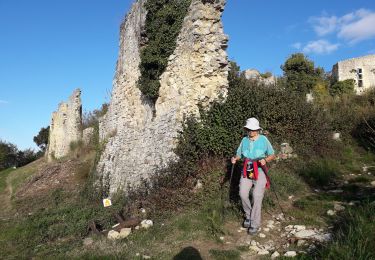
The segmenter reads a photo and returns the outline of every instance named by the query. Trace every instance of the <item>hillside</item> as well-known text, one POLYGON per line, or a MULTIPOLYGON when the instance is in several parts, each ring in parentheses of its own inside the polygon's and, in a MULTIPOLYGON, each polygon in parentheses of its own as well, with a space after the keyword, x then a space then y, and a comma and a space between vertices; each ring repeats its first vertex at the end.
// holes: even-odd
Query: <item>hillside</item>
MULTIPOLYGON (((0 249, 6 259, 37 257, 35 258, 56 257, 100 258, 145 259, 148 255, 153 259, 256 259, 267 250, 269 257, 274 250, 282 254, 288 251, 296 251, 300 256, 331 257, 343 259, 349 259, 356 256, 373 256, 374 251, 370 250, 373 236, 375 187, 371 184, 375 179, 369 168, 367 173, 363 171, 363 165, 369 165, 375 158, 354 145, 342 145, 343 152, 339 159, 342 163, 335 163, 329 160, 322 160, 304 169, 305 173, 309 171, 310 185, 306 183, 297 170, 290 168, 288 159, 273 164, 271 170, 272 181, 281 201, 281 205, 286 215, 282 216, 273 192, 267 191, 265 200, 266 209, 263 213, 263 225, 260 234, 254 237, 247 235, 245 230, 240 227, 242 218, 238 210, 238 201, 234 200, 228 203, 228 183, 222 189, 217 181, 224 172, 220 162, 203 166, 201 178, 202 187, 193 189, 183 196, 190 197, 190 202, 176 211, 152 212, 146 207, 146 215, 138 211, 138 216, 152 219, 154 225, 148 229, 133 229, 131 234, 123 239, 112 241, 102 235, 95 235, 89 231, 90 221, 94 220, 102 229, 109 228, 117 222, 112 213, 121 212, 120 200, 114 201, 113 207, 105 208, 100 204, 100 198, 90 198, 85 191, 85 173, 81 171, 84 165, 94 158, 90 154, 83 158, 68 158, 48 165, 43 158, 19 169, 12 169, 1 172, 1 240, 0 249), (295 237, 305 228, 316 235, 308 238, 295 237), (333 216, 326 214, 330 209, 334 212, 333 216)), ((135 211, 141 210, 137 206, 135 211)))

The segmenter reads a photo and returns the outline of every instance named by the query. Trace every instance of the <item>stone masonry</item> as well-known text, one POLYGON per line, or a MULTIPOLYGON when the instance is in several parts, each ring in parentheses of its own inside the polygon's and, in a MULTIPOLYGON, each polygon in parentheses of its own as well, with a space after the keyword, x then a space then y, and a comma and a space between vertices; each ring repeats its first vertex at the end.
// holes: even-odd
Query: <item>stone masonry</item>
POLYGON ((70 143, 78 141, 82 139, 82 108, 80 94, 81 96, 81 91, 77 88, 70 97, 67 103, 60 103, 57 111, 52 113, 52 117, 49 134, 49 141, 47 153, 48 161, 50 161, 55 158, 58 159, 65 156, 69 153, 70 149, 70 143))
POLYGON ((346 79, 351 79, 355 80, 355 90, 357 94, 361 94, 367 89, 375 87, 375 55, 369 55, 361 57, 355 58, 337 62, 339 63, 334 65, 332 71, 332 75, 339 81, 348 80, 346 79))
POLYGON ((274 75, 270 75, 270 76, 265 78, 263 77, 262 76, 258 70, 254 69, 248 69, 244 71, 245 78, 249 80, 253 80, 260 83, 260 84, 264 84, 266 86, 270 86, 275 85, 277 80, 275 76, 274 75))
POLYGON ((175 52, 169 57, 167 69, 160 77, 161 85, 155 107, 146 100, 137 86, 137 81, 139 77, 140 50, 145 41, 142 37, 142 32, 145 23, 146 13, 144 6, 145 0, 139 0, 135 2, 121 27, 119 56, 113 85, 112 96, 108 111, 100 123, 100 139, 106 144, 97 167, 97 172, 100 184, 111 194, 121 190, 126 192, 129 187, 135 188, 139 186, 143 180, 148 180, 157 170, 162 169, 177 158, 173 151, 177 144, 178 132, 182 129, 183 119, 188 115, 199 116, 198 104, 200 103, 207 107, 220 97, 226 98, 228 84, 227 77, 229 69, 226 50, 228 38, 223 31, 221 17, 225 4, 225 0, 207 1, 193 0, 178 37, 175 52))

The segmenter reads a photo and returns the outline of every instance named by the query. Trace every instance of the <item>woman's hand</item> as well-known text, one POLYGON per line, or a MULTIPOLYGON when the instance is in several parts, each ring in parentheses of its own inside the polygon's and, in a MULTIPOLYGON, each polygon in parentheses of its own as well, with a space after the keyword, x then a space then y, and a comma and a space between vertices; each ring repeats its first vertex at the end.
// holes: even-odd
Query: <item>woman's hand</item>
POLYGON ((265 159, 261 159, 262 160, 259 160, 260 163, 263 167, 266 163, 266 160, 265 159))

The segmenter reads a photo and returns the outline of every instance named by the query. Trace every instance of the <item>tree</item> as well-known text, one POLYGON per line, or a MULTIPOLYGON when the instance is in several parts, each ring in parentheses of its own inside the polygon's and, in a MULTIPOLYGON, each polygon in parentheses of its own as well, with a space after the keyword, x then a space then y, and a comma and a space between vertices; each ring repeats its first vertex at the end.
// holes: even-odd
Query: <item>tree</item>
POLYGON ((37 136, 34 136, 33 140, 42 151, 43 152, 45 152, 46 149, 48 144, 49 136, 49 131, 50 127, 48 126, 44 128, 44 127, 41 128, 37 136))
POLYGON ((17 164, 17 154, 18 150, 16 146, 10 143, 0 140, 0 171, 7 168, 18 165, 17 164))
POLYGON ((100 109, 96 109, 92 111, 86 112, 83 114, 82 125, 83 129, 90 127, 98 126, 99 122, 99 119, 105 115, 107 113, 108 109, 108 103, 103 103, 100 109))
POLYGON ((318 82, 323 80, 324 72, 323 68, 317 67, 315 69, 314 62, 310 60, 302 53, 295 53, 290 56, 281 67, 284 73, 285 83, 285 88, 304 94, 309 93, 318 82))

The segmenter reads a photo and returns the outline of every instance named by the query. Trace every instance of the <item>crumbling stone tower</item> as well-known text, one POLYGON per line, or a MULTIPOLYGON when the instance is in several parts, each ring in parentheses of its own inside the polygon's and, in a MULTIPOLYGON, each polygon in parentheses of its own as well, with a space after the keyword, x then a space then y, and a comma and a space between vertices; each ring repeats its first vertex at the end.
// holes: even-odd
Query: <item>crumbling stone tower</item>
POLYGON ((138 0, 133 5, 130 12, 121 26, 119 55, 113 84, 112 97, 108 111, 100 123, 100 137, 105 146, 97 167, 98 183, 110 193, 138 187, 143 179, 147 180, 157 171, 167 166, 170 162, 178 159, 173 151, 177 144, 178 133, 182 128, 184 117, 191 115, 199 116, 198 104, 208 106, 220 97, 226 97, 228 83, 227 78, 229 69, 226 51, 228 38, 223 31, 221 17, 225 4, 225 0, 206 1, 198 0, 192 0, 187 15, 184 19, 181 30, 177 38, 175 50, 168 60, 168 66, 160 78, 159 96, 154 105, 145 98, 137 86, 137 82, 140 76, 139 65, 141 61, 140 54, 141 49, 147 42, 142 38, 147 12, 145 5, 146 0, 138 0))
POLYGON ((49 142, 47 152, 48 162, 55 158, 57 159, 61 158, 65 156, 69 153, 70 149, 70 144, 73 142, 77 142, 82 139, 82 106, 80 97, 81 93, 80 89, 76 89, 70 97, 67 103, 63 103, 65 102, 60 103, 57 111, 52 113, 52 118, 50 127, 49 138, 49 142))

